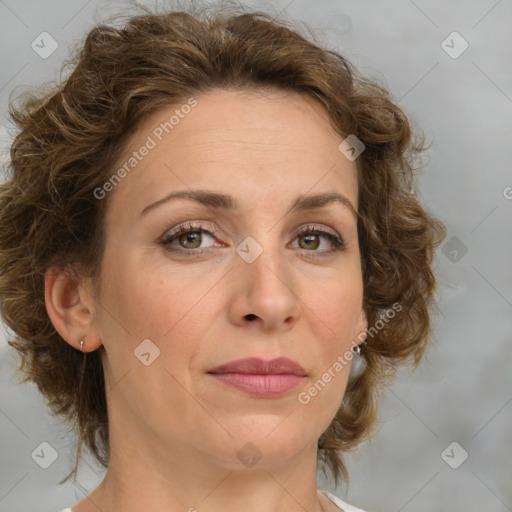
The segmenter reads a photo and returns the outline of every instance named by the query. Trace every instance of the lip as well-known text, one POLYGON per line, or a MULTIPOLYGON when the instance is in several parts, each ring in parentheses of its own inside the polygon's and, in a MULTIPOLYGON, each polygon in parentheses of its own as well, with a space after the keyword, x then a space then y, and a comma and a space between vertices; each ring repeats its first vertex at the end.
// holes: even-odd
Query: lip
POLYGON ((229 373, 256 374, 264 375, 273 374, 288 374, 300 376, 307 376, 304 368, 298 363, 286 357, 281 357, 268 361, 254 357, 237 360, 224 364, 209 371, 208 373, 220 374, 229 373))
POLYGON ((281 396, 291 391, 303 383, 307 373, 300 364, 288 358, 282 357, 267 361, 257 358, 249 358, 233 361, 206 372, 216 379, 219 383, 257 397, 264 398, 269 398, 281 396))

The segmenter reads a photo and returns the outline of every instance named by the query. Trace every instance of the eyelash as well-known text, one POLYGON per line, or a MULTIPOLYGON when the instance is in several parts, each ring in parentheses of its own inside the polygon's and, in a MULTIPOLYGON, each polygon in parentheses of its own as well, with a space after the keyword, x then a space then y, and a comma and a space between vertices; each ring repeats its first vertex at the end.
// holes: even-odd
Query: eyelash
MULTIPOLYGON (((168 233, 162 238, 160 243, 170 252, 192 253, 189 256, 199 256, 209 251, 211 247, 204 250, 186 249, 169 249, 167 246, 180 236, 192 232, 196 232, 205 233, 213 237, 217 229, 210 230, 203 229, 203 225, 197 224, 193 224, 189 222, 168 233)), ((303 250, 309 253, 319 252, 324 255, 330 255, 336 252, 345 250, 346 247, 343 238, 328 231, 319 228, 315 226, 306 226, 297 233, 296 237, 308 235, 321 235, 331 242, 335 247, 329 251, 313 251, 303 250)), ((312 254, 308 257, 317 258, 322 256, 312 254)))

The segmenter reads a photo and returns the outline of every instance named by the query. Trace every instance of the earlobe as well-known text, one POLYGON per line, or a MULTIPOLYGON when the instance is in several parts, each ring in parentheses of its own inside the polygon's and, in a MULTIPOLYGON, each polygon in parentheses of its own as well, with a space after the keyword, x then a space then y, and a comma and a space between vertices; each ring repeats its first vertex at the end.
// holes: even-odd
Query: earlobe
POLYGON ((45 277, 45 304, 48 315, 53 325, 62 338, 79 351, 81 347, 80 341, 87 338, 86 342, 83 347, 83 351, 87 352, 97 349, 102 343, 98 336, 93 322, 94 318, 92 305, 93 300, 85 302, 84 298, 88 294, 83 290, 80 294, 80 283, 71 278, 64 270, 53 268, 47 271, 45 277))

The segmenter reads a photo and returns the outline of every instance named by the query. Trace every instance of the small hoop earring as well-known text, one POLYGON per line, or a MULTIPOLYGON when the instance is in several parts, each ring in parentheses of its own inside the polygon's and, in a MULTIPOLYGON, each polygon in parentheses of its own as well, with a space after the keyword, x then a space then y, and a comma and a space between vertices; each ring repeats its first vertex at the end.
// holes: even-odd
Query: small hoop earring
POLYGON ((361 349, 360 346, 356 346, 355 348, 354 346, 353 352, 355 352, 359 357, 361 353, 361 349))
POLYGON ((80 343, 80 349, 83 353, 83 348, 84 340, 81 340, 80 343))

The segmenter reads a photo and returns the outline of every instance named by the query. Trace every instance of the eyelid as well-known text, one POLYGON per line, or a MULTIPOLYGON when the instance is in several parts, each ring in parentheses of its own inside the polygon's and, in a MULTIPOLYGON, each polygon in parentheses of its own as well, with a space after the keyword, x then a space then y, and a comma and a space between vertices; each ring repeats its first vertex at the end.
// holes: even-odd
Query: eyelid
POLYGON ((327 255, 332 254, 339 251, 343 251, 348 247, 343 236, 339 234, 334 230, 328 227, 309 224, 298 230, 294 239, 294 240, 304 234, 309 233, 323 237, 330 241, 331 244, 334 244, 335 248, 328 251, 305 251, 310 252, 313 254, 318 253, 318 258, 322 254, 327 255))
MULTIPOLYGON (((312 251, 304 250, 308 253, 311 253, 311 257, 316 257, 326 256, 345 249, 346 245, 345 239, 333 229, 323 225, 307 224, 298 229, 295 234, 293 240, 307 233, 313 234, 324 238, 336 247, 328 251, 312 251), (314 252, 319 254, 317 256, 313 256, 314 252)), ((165 247, 175 240, 173 238, 182 233, 186 233, 192 231, 197 231, 206 233, 212 236, 221 229, 207 221, 187 221, 167 231, 164 234, 160 239, 160 244, 165 247)), ((189 250, 183 249, 167 250, 185 253, 190 253, 190 255, 197 254, 197 251, 206 252, 214 247, 209 247, 204 249, 193 249, 189 250)))
POLYGON ((296 232, 296 236, 298 236, 304 233, 315 231, 319 233, 320 231, 329 233, 337 237, 341 237, 338 233, 330 228, 325 226, 321 226, 310 224, 307 225, 302 227, 296 232))
POLYGON ((221 230, 213 224, 211 224, 207 221, 186 221, 176 226, 165 231, 163 235, 159 239, 168 239, 178 234, 183 233, 189 231, 201 231, 208 232, 212 235, 221 230))
MULTIPOLYGON (((212 234, 221 231, 216 225, 212 224, 208 221, 203 221, 199 220, 197 221, 186 221, 166 231, 163 236, 167 237, 183 231, 184 228, 192 230, 194 229, 199 230, 208 231, 212 234)), ((323 225, 321 226, 310 223, 303 226, 296 231, 296 236, 312 230, 320 230, 325 231, 337 237, 343 238, 333 229, 323 225)))

